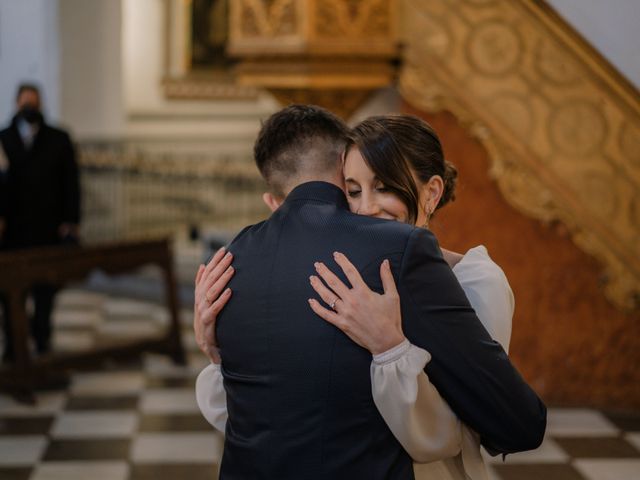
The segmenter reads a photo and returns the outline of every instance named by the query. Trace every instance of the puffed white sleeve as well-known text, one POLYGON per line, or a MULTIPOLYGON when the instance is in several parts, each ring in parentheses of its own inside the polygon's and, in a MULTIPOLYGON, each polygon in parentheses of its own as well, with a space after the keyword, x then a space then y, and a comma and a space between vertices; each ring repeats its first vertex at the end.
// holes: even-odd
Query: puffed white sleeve
MULTIPOLYGON (((429 380, 424 368, 431 358, 430 353, 406 341, 401 345, 374 357, 371 366, 372 389, 374 402, 391 431, 415 462, 423 463, 450 458, 461 452, 467 475, 474 479, 486 478, 477 435, 470 429, 460 422, 429 380)), ((470 250, 453 270, 481 322, 492 337, 508 350, 511 333, 511 325, 514 308, 514 298, 505 275, 491 259, 483 245, 470 250)))
POLYGON ((479 246, 469 250, 458 264, 453 267, 453 272, 458 280, 478 318, 493 339, 500 343, 504 350, 508 353, 512 328, 512 319, 515 305, 513 293, 504 272, 489 256, 485 246, 479 246))
MULTIPOLYGON (((484 246, 479 246, 469 250, 458 264, 453 267, 453 271, 481 322, 493 339, 500 343, 508 353, 512 329, 512 321, 515 303, 514 296, 504 272, 490 257, 484 246)), ((467 476, 473 479, 486 479, 487 475, 480 451, 480 440, 477 434, 467 426, 463 424, 462 457, 464 468, 467 476)))
POLYGON ((370 369, 374 402, 378 410, 393 434, 415 462, 429 462, 454 456, 460 452, 462 438, 461 423, 431 383, 424 369, 431 357, 427 351, 411 344, 407 339, 403 343, 386 352, 374 356, 370 369))
POLYGON ((196 380, 196 398, 198 406, 202 414, 209 423, 220 432, 224 433, 228 416, 226 398, 226 394, 223 383, 223 378, 220 365, 216 364, 210 364, 201 371, 196 380))

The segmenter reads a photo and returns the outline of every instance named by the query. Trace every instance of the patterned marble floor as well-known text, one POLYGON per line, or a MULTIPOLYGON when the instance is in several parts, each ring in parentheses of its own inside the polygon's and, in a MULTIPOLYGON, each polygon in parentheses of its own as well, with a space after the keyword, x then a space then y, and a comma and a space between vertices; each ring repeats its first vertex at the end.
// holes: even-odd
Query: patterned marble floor
MULTIPOLYGON (((161 355, 145 355, 138 361, 124 365, 113 365, 99 371, 75 373, 68 389, 40 393, 36 407, 28 407, 17 403, 7 395, 0 394, 0 479, 62 480, 187 479, 215 479, 223 439, 200 417, 195 400, 194 378, 207 361, 198 353, 191 331, 191 311, 184 309, 181 313, 184 330, 184 341, 189 353, 188 367, 177 367, 161 355)), ((499 458, 488 458, 491 480, 625 480, 640 479, 640 413, 621 415, 586 409, 550 409, 547 436, 542 447, 536 451, 509 456, 505 463, 499 458)), ((54 345, 57 351, 84 349, 105 338, 143 334, 163 328, 168 322, 166 310, 156 303, 79 290, 65 290, 58 295, 54 317, 55 330, 54 345)))

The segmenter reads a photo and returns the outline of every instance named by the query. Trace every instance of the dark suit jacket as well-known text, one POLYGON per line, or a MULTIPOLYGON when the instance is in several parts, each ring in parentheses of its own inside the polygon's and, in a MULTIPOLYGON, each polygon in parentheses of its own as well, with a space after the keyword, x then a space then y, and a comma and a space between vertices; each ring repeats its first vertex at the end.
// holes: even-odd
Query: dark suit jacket
POLYGON ((536 448, 543 438, 546 420, 546 407, 521 378, 498 343, 492 340, 474 313, 454 275, 442 257, 435 238, 430 232, 404 224, 351 214, 343 191, 327 182, 311 182, 298 186, 269 220, 243 230, 231 244, 236 272, 230 285, 235 295, 219 316, 217 329, 229 414, 221 473, 221 479, 413 479, 412 461, 393 436, 373 404, 370 380, 371 354, 312 312, 306 299, 316 296, 309 283, 314 261, 323 261, 336 272, 340 272, 331 255, 335 250, 347 254, 372 289, 382 292, 378 266, 386 257, 390 260, 401 298, 404 331, 409 340, 433 354, 426 369, 431 380, 459 417, 481 435, 483 443, 498 454, 536 448))
POLYGON ((79 224, 80 208, 78 171, 73 147, 69 135, 63 131, 45 124, 41 125, 31 148, 26 150, 18 131, 15 117, 8 129, 0 131, 0 146, 4 151, 9 163, 8 171, 0 174, 0 217, 6 218, 7 228, 4 237, 4 246, 8 248, 28 247, 59 243, 58 226, 63 223, 79 224))

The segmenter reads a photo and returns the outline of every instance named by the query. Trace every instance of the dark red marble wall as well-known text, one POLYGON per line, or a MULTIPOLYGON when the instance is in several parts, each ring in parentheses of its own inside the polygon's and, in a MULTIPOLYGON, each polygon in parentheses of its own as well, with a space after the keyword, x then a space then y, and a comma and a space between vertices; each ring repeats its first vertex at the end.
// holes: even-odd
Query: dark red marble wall
POLYGON ((472 138, 450 113, 427 114, 405 105, 405 111, 425 118, 440 135, 446 155, 459 169, 459 182, 456 201, 442 209, 433 220, 432 227, 442 246, 460 252, 479 244, 484 244, 492 257, 504 270, 515 294, 516 303, 510 356, 525 377, 550 405, 584 405, 615 409, 640 408, 640 312, 625 313, 615 308, 603 295, 601 269, 596 261, 573 244, 566 230, 561 224, 547 225, 523 215, 509 205, 488 175, 489 161, 488 154, 481 144, 472 138))

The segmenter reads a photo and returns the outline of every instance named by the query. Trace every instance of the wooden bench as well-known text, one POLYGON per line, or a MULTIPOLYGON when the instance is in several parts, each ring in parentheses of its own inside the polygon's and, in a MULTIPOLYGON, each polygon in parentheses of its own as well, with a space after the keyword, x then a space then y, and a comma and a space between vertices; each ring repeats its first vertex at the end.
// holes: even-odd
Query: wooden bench
POLYGON ((6 298, 12 332, 15 360, 13 364, 0 369, 0 384, 22 401, 34 402, 34 390, 69 369, 77 369, 98 364, 108 358, 120 358, 134 356, 146 350, 168 354, 176 363, 185 364, 178 313, 178 303, 171 251, 168 240, 158 240, 83 247, 69 246, 59 246, 0 252, 0 290, 6 298), (165 287, 165 293, 171 320, 166 332, 157 336, 126 340, 95 346, 90 350, 76 353, 54 353, 33 358, 29 349, 29 323, 25 309, 25 297, 34 284, 48 284, 59 287, 69 282, 85 279, 92 271, 98 269, 110 274, 124 273, 147 264, 155 264, 162 270, 165 287))

